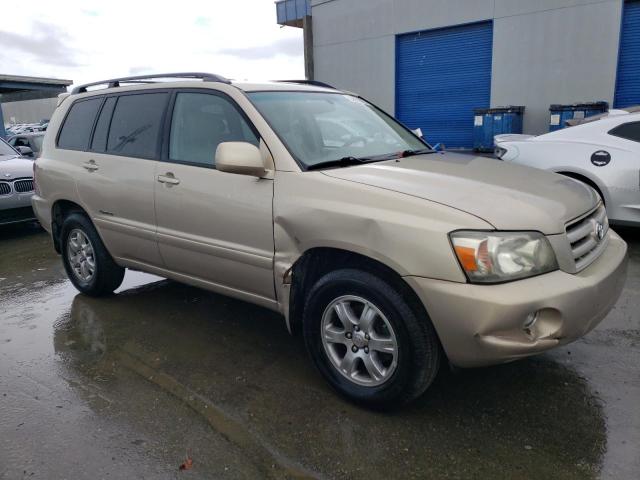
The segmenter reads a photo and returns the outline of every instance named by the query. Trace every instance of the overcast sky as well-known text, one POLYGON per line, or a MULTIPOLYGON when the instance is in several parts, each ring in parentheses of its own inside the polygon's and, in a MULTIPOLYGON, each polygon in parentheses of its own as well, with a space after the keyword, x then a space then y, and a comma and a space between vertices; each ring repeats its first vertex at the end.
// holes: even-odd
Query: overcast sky
POLYGON ((137 74, 179 71, 199 71, 217 73, 234 79, 251 79, 304 78, 302 29, 277 26, 275 6, 273 0, 173 0, 169 1, 75 0, 30 0, 25 3, 13 3, 12 14, 3 16, 0 26, 0 73, 71 79, 76 83, 137 74))

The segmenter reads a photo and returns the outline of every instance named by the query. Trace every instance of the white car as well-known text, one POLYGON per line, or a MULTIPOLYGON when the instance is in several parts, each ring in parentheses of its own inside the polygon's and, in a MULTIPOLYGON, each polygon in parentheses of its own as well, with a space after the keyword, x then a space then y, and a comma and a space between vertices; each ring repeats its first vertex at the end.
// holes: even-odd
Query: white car
POLYGON ((35 216, 31 204, 31 198, 34 192, 33 169, 34 161, 20 157, 20 153, 0 138, 0 225, 35 221, 35 216))
POLYGON ((612 110, 607 114, 591 119, 585 119, 581 124, 539 136, 506 134, 495 136, 496 156, 506 162, 511 162, 556 172, 588 184, 599 193, 606 205, 609 219, 612 223, 640 226, 640 113, 635 107, 628 110, 612 110))

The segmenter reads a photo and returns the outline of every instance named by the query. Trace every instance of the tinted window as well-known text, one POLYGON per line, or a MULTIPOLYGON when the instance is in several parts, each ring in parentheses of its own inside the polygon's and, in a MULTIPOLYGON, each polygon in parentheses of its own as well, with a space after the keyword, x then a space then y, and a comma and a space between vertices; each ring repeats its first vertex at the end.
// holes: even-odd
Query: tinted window
POLYGON ((91 132, 98 109, 102 101, 102 98, 75 102, 71 107, 60 133, 58 140, 58 147, 63 149, 82 150, 87 149, 91 132))
POLYGON ((109 97, 105 102, 99 115, 91 146, 92 150, 105 152, 108 132, 111 118, 116 101, 116 97, 109 97))
POLYGON ((637 142, 640 142, 640 122, 633 122, 620 125, 609 132, 609 134, 630 140, 637 142))
POLYGON ((161 129, 162 116, 167 102, 168 93, 151 93, 147 94, 124 95, 119 97, 115 107, 108 135, 107 152, 119 155, 151 158, 156 156, 158 143, 159 133, 161 129))
POLYGON ((169 150, 169 160, 212 166, 214 165, 214 156, 218 145, 223 142, 236 141, 243 141, 258 145, 258 139, 242 116, 230 101, 220 96, 201 93, 185 93, 177 94, 173 112, 169 150))

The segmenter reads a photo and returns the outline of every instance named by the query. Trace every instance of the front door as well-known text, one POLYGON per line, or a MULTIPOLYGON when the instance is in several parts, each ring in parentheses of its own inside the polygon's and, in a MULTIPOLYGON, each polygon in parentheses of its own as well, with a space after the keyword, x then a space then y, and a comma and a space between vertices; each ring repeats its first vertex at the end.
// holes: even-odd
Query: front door
POLYGON ((273 180, 221 172, 215 169, 214 156, 218 144, 229 141, 244 141, 258 145, 259 139, 256 132, 234 102, 222 94, 202 91, 180 91, 175 96, 166 149, 166 162, 159 162, 155 186, 158 241, 161 254, 167 269, 197 281, 203 281, 223 292, 270 302, 274 300, 273 260, 274 248, 272 214, 273 180))

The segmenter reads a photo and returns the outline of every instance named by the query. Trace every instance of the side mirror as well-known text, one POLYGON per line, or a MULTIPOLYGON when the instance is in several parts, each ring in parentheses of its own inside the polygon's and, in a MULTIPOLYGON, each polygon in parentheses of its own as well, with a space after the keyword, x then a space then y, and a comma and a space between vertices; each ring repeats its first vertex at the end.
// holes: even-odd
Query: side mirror
POLYGON ((421 129, 422 128, 417 128, 411 131, 418 137, 421 138, 423 138, 423 133, 421 129))
POLYGON ((260 150, 252 144, 245 142, 223 142, 218 145, 215 155, 215 165, 218 170, 224 172, 258 177, 260 178, 265 176, 267 172, 260 150))
POLYGON ((30 147, 24 146, 16 146, 18 147, 14 147, 20 154, 22 156, 27 157, 31 157, 35 156, 33 151, 30 147))

